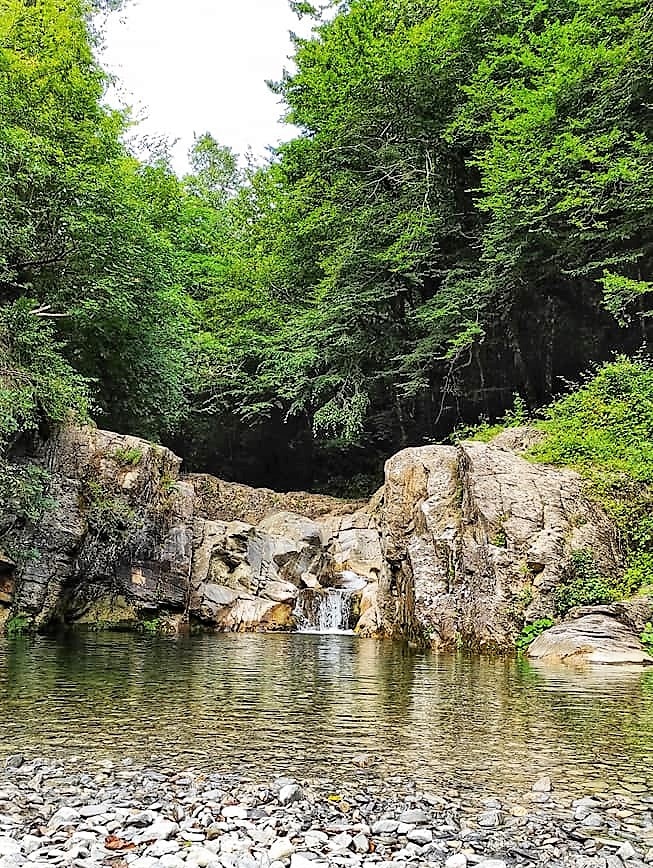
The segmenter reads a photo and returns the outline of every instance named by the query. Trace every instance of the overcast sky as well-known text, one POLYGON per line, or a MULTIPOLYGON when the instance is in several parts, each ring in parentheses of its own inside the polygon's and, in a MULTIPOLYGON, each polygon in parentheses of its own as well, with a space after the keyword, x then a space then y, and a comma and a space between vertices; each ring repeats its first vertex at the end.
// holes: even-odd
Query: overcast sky
POLYGON ((111 103, 122 102, 132 106, 137 117, 142 118, 138 132, 149 135, 163 135, 178 142, 174 150, 174 162, 178 172, 186 169, 186 155, 195 133, 211 132, 220 143, 228 145, 242 155, 250 147, 257 157, 264 156, 266 147, 292 135, 279 121, 283 108, 265 84, 266 79, 279 80, 292 49, 288 31, 306 33, 306 21, 300 23, 288 7, 287 0, 134 0, 125 11, 109 16, 105 34, 105 46, 101 59, 104 67, 119 78, 119 93, 110 94, 111 103))

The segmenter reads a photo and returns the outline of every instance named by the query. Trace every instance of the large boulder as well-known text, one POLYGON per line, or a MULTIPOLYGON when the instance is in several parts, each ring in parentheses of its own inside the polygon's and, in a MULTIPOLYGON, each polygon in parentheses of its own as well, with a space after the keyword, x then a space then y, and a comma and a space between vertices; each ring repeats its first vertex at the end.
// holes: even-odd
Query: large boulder
POLYGON ((584 496, 581 477, 572 472, 533 464, 511 450, 492 443, 464 443, 458 447, 432 446, 403 450, 387 462, 381 516, 384 563, 379 589, 379 602, 384 632, 414 640, 425 636, 435 644, 452 645, 460 641, 479 649, 502 650, 512 647, 523 621, 554 614, 553 593, 576 549, 590 550, 602 575, 616 575, 623 569, 612 523, 598 507, 584 496))
POLYGON ((178 480, 180 461, 171 451, 143 440, 90 427, 69 425, 37 448, 33 458, 48 470, 51 481, 49 495, 55 505, 34 528, 26 528, 23 543, 38 553, 36 558, 28 559, 18 574, 12 605, 15 612, 31 616, 38 627, 66 620, 94 622, 93 612, 102 612, 101 626, 110 626, 113 620, 112 607, 117 600, 116 621, 124 622, 124 603, 138 615, 186 609, 192 552, 192 531, 193 489, 178 480))
POLYGON ((329 562, 330 576, 327 583, 333 587, 356 591, 362 591, 368 583, 378 581, 382 568, 383 557, 380 534, 377 520, 369 507, 347 515, 330 516, 320 521, 322 529, 322 538, 329 562))
POLYGON ((308 587, 305 577, 310 576, 319 581, 319 577, 327 571, 326 558, 322 543, 320 524, 306 517, 292 512, 280 511, 267 516, 257 525, 249 539, 248 548, 248 558, 252 572, 252 585, 258 595, 263 594, 270 581, 291 583, 297 587, 308 587))
POLYGON ((633 629, 610 614, 597 612, 593 614, 585 614, 552 627, 535 639, 528 649, 528 656, 535 660, 548 663, 562 663, 578 666, 590 664, 612 664, 653 665, 653 657, 648 654, 633 629))

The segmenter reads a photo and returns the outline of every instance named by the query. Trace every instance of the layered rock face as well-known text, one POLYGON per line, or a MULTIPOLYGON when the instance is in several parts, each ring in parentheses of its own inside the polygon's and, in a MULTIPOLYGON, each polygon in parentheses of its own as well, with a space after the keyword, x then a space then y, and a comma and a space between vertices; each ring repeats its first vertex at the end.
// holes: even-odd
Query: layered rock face
POLYGON ((614 531, 606 516, 583 495, 581 479, 574 473, 532 464, 518 453, 533 439, 529 431, 513 431, 494 442, 406 449, 387 461, 385 486, 365 505, 307 493, 280 494, 199 475, 180 476, 180 460, 168 450, 134 438, 88 428, 68 428, 42 446, 34 458, 51 473, 54 507, 35 528, 25 530, 25 545, 40 553, 17 573, 14 585, 5 579, 0 604, 32 619, 41 628, 65 622, 127 627, 148 621, 168 630, 194 624, 217 630, 293 630, 327 602, 347 598, 341 626, 355 628, 360 635, 401 637, 442 647, 466 646, 489 651, 511 649, 524 621, 553 614, 553 593, 578 550, 590 551, 603 576, 616 575, 623 567, 614 531))
POLYGON ((69 427, 38 448, 32 459, 47 469, 51 479, 50 497, 55 505, 35 527, 25 529, 22 548, 36 552, 35 558, 28 558, 14 580, 6 579, 0 599, 6 621, 10 611, 43 629, 65 623, 128 628, 144 624, 174 631, 193 622, 217 630, 262 630, 295 629, 298 604, 303 594, 310 594, 314 602, 337 587, 356 597, 346 628, 355 626, 362 593, 379 576, 381 555, 379 536, 372 518, 353 504, 324 496, 304 493, 281 494, 196 475, 180 476, 180 460, 168 450, 139 439, 86 427, 69 427))
POLYGON ((379 591, 384 631, 414 637, 426 630, 434 643, 447 646, 460 642, 480 649, 497 650, 511 645, 523 622, 554 614, 553 591, 570 567, 573 551, 589 550, 603 575, 614 576, 623 568, 613 527, 604 514, 583 495, 581 478, 573 472, 532 464, 500 441, 491 444, 471 442, 456 447, 434 446, 403 450, 388 461, 381 514, 384 567, 379 591))

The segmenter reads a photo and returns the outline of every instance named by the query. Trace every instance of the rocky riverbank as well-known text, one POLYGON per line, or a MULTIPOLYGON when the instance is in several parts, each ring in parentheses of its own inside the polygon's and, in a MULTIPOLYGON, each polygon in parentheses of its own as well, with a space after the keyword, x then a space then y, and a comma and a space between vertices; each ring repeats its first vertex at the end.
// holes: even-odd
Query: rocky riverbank
POLYGON ((653 863, 653 793, 646 778, 632 777, 618 796, 610 787, 591 793, 566 792, 563 783, 540 777, 527 792, 496 794, 445 782, 427 792, 407 780, 374 778, 361 755, 346 785, 320 780, 270 779, 220 774, 198 768, 185 771, 141 767, 127 758, 120 765, 71 757, 65 762, 10 756, 0 774, 0 868, 61 868, 314 868, 337 867, 510 868, 514 866, 549 866, 555 868, 640 868, 653 863))
MULTIPOLYGON (((272 632, 309 628, 353 629, 361 636, 398 638, 448 649, 463 646, 478 652, 512 652, 523 626, 558 617, 556 595, 560 587, 574 587, 590 574, 609 584, 623 574, 624 564, 615 527, 600 507, 586 496, 581 477, 570 471, 532 464, 520 454, 539 432, 512 428, 491 442, 404 449, 386 462, 384 486, 365 504, 300 492, 282 494, 179 471, 181 460, 170 451, 140 439, 87 427, 69 426, 34 448, 28 459, 48 472, 50 505, 37 521, 15 522, 16 549, 29 553, 15 566, 0 553, 0 621, 8 633, 24 630, 50 631, 67 626, 177 633, 192 630, 272 632)), ((612 608, 589 621, 564 629, 560 641, 541 649, 542 657, 569 662, 651 663, 633 620, 612 608), (600 646, 589 656, 584 649, 596 638, 600 646), (607 631, 609 649, 600 644, 607 631)), ((636 619, 640 627, 653 617, 653 598, 647 598, 648 616, 636 619)))

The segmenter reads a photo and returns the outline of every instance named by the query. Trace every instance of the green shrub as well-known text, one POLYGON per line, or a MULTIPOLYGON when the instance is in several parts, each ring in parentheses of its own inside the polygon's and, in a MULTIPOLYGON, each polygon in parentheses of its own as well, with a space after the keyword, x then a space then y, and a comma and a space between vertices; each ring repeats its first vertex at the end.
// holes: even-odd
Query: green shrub
POLYGON ((9 619, 6 625, 6 632, 7 636, 19 636, 31 632, 33 627, 32 620, 29 615, 20 612, 9 619))
POLYGON ((156 617, 152 619, 145 619, 141 621, 141 627, 143 631, 148 634, 155 634, 159 632, 160 626, 160 618, 156 617))
POLYGON ((118 463, 122 465, 134 467, 141 463, 143 455, 142 450, 138 448, 120 447, 114 451, 113 456, 118 463))
POLYGON ((605 602, 631 594, 653 580, 653 360, 644 356, 633 358, 618 356, 615 360, 591 371, 576 389, 544 410, 544 420, 537 424, 547 435, 531 449, 530 456, 538 461, 572 467, 586 477, 588 494, 600 503, 618 527, 628 566, 621 581, 614 583, 595 575, 561 593, 561 604, 565 606, 591 602, 605 602))
POLYGON ((602 604, 612 602, 624 596, 622 583, 617 584, 610 579, 601 575, 591 551, 587 549, 580 549, 573 552, 567 574, 563 580, 556 588, 554 592, 554 603, 558 614, 563 615, 571 609, 577 606, 602 604))
POLYGON ((103 539, 127 539, 135 528, 137 521, 136 514, 129 504, 99 483, 95 481, 89 481, 86 486, 87 508, 87 519, 90 530, 103 539))
POLYGON ((531 420, 526 403, 520 395, 515 392, 512 408, 506 411, 500 422, 492 425, 485 418, 475 425, 466 425, 457 427, 452 433, 451 440, 456 444, 466 441, 489 442, 506 428, 528 425, 531 420))
POLYGON ((524 626, 520 634, 515 643, 518 650, 523 651, 543 632, 553 626, 555 622, 550 618, 541 618, 524 626))
POLYGON ((22 532, 26 524, 33 524, 39 521, 45 513, 54 508, 55 503, 49 494, 50 477, 46 470, 32 464, 20 464, 0 458, 0 547, 18 563, 23 563, 39 556, 33 548, 27 547, 22 537, 22 532))
POLYGON ((645 626, 645 628, 640 636, 640 640, 649 654, 653 655, 653 623, 649 622, 645 626))

